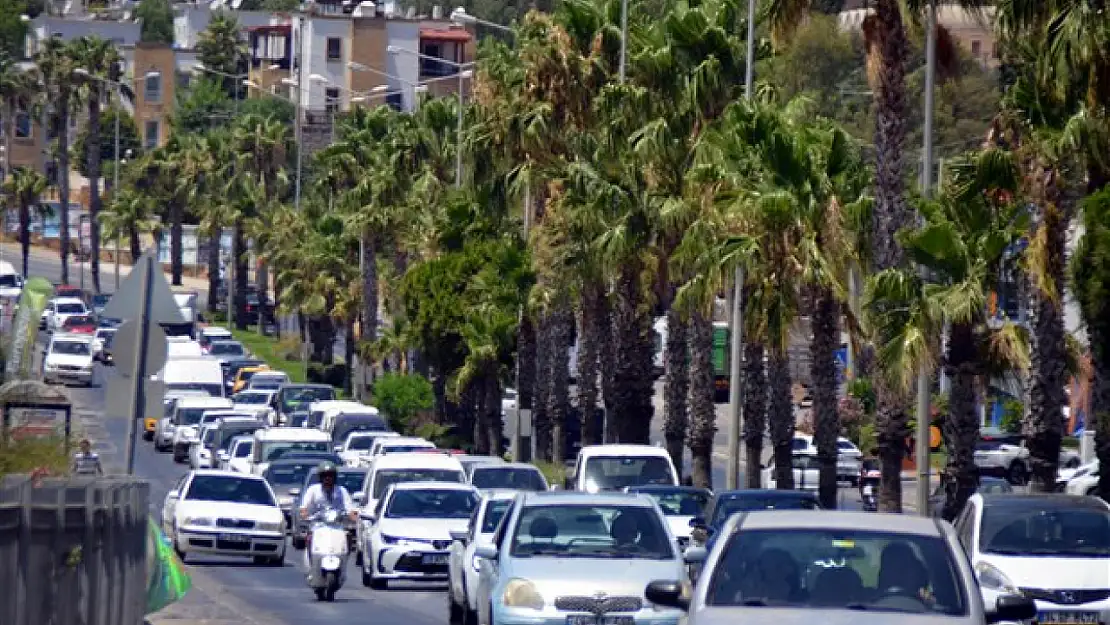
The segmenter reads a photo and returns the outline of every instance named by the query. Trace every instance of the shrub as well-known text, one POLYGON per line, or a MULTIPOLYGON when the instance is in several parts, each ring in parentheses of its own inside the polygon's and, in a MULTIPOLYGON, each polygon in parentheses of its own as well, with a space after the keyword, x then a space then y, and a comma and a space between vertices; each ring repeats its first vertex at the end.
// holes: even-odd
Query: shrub
POLYGON ((66 446, 64 438, 59 436, 45 437, 18 437, 13 434, 10 438, 0 439, 0 476, 16 473, 44 472, 50 475, 63 475, 68 472, 70 449, 66 446))
POLYGON ((371 403, 386 416, 394 430, 406 434, 412 434, 417 427, 416 418, 419 413, 433 409, 434 397, 431 383, 424 376, 389 373, 374 382, 371 395, 371 403))

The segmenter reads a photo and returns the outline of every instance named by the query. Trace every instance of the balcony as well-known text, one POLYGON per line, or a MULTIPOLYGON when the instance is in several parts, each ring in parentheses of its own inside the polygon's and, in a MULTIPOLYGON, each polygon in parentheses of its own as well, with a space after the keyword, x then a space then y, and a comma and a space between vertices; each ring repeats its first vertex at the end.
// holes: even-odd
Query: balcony
POLYGON ((248 30, 248 44, 251 57, 251 69, 269 68, 275 65, 284 70, 289 70, 292 66, 292 46, 291 25, 269 25, 254 27, 248 30))
POLYGON ((460 28, 449 28, 447 29, 421 29, 420 34, 420 51, 423 56, 435 58, 421 58, 420 63, 420 73, 422 77, 438 77, 451 76, 457 74, 459 70, 458 65, 466 62, 466 45, 472 40, 469 32, 460 28), (443 59, 439 61, 434 59, 443 59))

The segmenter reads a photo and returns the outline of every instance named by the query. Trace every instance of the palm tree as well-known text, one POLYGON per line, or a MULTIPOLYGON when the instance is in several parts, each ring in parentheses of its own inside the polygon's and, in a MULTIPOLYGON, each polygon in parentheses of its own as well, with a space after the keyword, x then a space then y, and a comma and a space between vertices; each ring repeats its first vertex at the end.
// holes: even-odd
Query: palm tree
POLYGON ((19 236, 21 248, 21 269, 24 276, 29 275, 30 230, 32 215, 32 209, 38 206, 39 199, 48 186, 46 178, 32 168, 24 167, 18 167, 12 173, 12 177, 3 183, 3 190, 14 203, 18 209, 19 219, 19 236))
POLYGON ((91 249, 90 272, 94 291, 100 293, 100 276, 99 265, 100 247, 99 214, 101 210, 100 180, 101 174, 101 109, 104 92, 105 80, 118 81, 122 57, 111 42, 96 36, 86 36, 71 41, 69 52, 78 69, 83 69, 85 73, 81 75, 81 90, 75 98, 79 101, 83 100, 87 108, 88 139, 86 144, 90 193, 89 215, 90 219, 90 245, 91 249))
POLYGON ((69 182, 70 166, 69 143, 70 119, 73 111, 77 85, 74 73, 75 65, 70 47, 59 38, 50 37, 44 41, 41 49, 36 53, 35 60, 43 80, 47 110, 46 116, 54 134, 57 138, 56 155, 58 165, 57 172, 57 182, 60 204, 59 227, 61 270, 61 282, 68 282, 69 276, 70 233, 69 228, 69 209, 70 189, 69 182))
POLYGON ((153 198, 139 190, 127 187, 112 195, 110 212, 104 212, 99 216, 100 224, 105 230, 105 236, 111 239, 127 236, 129 252, 133 261, 142 255, 141 235, 154 232, 158 225, 154 217, 156 211, 153 198))
MULTIPOLYGON (((29 111, 39 91, 36 85, 33 73, 20 69, 14 60, 6 57, 0 57, 0 104, 3 108, 5 153, 10 160, 12 153, 12 140, 16 131, 16 117, 18 111, 29 111)), ((3 174, 5 178, 13 172, 10 164, 6 164, 3 174)))

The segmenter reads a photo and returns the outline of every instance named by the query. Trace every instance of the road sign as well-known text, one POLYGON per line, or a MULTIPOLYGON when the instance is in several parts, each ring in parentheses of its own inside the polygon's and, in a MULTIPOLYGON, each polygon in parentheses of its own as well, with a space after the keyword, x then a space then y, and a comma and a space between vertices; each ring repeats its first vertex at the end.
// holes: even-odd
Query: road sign
MULTIPOLYGON (((139 261, 106 305, 102 314, 105 317, 125 320, 139 318, 145 294, 146 276, 150 267, 158 267, 157 262, 145 262, 147 255, 153 256, 153 252, 148 251, 139 261)), ((151 292, 149 318, 154 324, 169 324, 186 322, 179 309, 170 287, 161 271, 156 268, 153 272, 151 283, 151 292)), ((118 355, 119 350, 114 348, 114 355, 118 355)))
MULTIPOLYGON (((124 322, 118 329, 113 340, 113 354, 117 371, 125 378, 130 378, 136 364, 135 359, 137 343, 141 340, 140 333, 140 321, 132 319, 124 322)), ((161 327, 155 324, 150 325, 147 345, 145 368, 146 372, 158 372, 165 364, 168 353, 167 337, 161 327)))
MULTIPOLYGON (((114 417, 131 417, 133 401, 131 380, 117 376, 111 376, 108 381, 106 392, 105 414, 114 417)), ((165 385, 161 380, 147 380, 144 388, 144 406, 139 418, 162 418, 165 392, 165 385)))

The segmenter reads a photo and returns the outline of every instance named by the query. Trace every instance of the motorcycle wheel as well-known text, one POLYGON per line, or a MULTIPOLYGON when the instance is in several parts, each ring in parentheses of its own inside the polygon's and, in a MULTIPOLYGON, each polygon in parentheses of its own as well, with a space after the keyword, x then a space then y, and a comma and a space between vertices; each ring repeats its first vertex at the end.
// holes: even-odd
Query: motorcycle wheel
POLYGON ((324 578, 324 599, 329 602, 334 601, 336 592, 338 588, 338 580, 337 573, 333 572, 328 572, 324 578))
POLYGON ((318 588, 314 589, 316 597, 318 601, 325 601, 325 588, 318 588))

